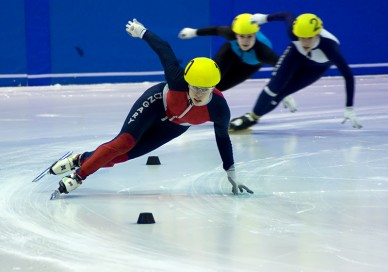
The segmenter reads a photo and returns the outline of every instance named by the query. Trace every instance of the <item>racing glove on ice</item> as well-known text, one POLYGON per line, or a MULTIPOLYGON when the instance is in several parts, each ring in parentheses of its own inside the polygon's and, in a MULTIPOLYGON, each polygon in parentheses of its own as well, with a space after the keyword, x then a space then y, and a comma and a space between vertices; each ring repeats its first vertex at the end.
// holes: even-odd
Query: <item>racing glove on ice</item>
POLYGON ((358 129, 362 128, 362 126, 359 121, 357 117, 355 111, 354 113, 353 107, 346 107, 345 109, 344 116, 344 120, 340 123, 344 124, 347 120, 349 120, 354 128, 358 128, 358 129))
POLYGON ((238 195, 239 191, 242 193, 245 191, 251 194, 255 193, 254 192, 244 185, 239 183, 237 183, 236 173, 235 172, 235 168, 233 164, 226 172, 227 172, 227 176, 229 181, 232 185, 232 191, 234 195, 238 195))

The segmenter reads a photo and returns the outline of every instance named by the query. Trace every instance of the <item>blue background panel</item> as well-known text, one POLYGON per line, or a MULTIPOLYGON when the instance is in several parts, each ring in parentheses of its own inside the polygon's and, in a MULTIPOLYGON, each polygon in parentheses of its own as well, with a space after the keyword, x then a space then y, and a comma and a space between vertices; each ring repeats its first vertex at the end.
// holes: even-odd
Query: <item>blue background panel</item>
POLYGON ((194 43, 186 43, 184 47, 176 37, 183 23, 192 24, 196 21, 202 21, 204 25, 208 24, 209 12, 209 1, 201 0, 190 3, 183 1, 165 1, 138 1, 135 6, 133 1, 122 0, 110 1, 84 1, 71 0, 67 1, 55 1, 56 4, 51 6, 51 23, 53 31, 51 35, 52 51, 52 63, 53 73, 96 72, 130 72, 162 70, 158 57, 143 40, 131 38, 125 31, 127 20, 136 18, 148 28, 161 37, 169 41, 181 62, 189 61, 186 56, 191 55, 189 51, 209 51, 209 43, 198 40, 194 43))
MULTIPOLYGON (((148 28, 170 43, 183 66, 191 59, 200 56, 212 57, 226 40, 220 37, 200 37, 188 40, 181 40, 176 36, 183 27, 201 28, 213 25, 230 25, 234 17, 241 13, 270 13, 287 10, 297 15, 306 12, 315 13, 321 17, 325 27, 341 40, 341 50, 351 66, 355 74, 379 74, 388 73, 388 31, 388 17, 385 13, 388 8, 388 1, 382 0, 357 1, 343 0, 334 2, 303 0, 294 1, 280 0, 240 0, 236 1, 212 0, 184 1, 178 0, 163 1, 155 0, 133 1, 121 0, 33 0, 0 0, 0 22, 2 26, 2 43, 0 43, 0 86, 67 84, 130 82, 163 80, 163 75, 142 75, 138 73, 156 71, 160 72, 162 68, 157 57, 143 40, 130 38, 124 29, 128 20, 136 18, 148 28), (116 73, 128 73, 124 75, 116 73)), ((280 55, 289 43, 284 24, 280 22, 264 24, 261 29, 271 40, 275 51, 280 55)), ((267 71, 261 71, 253 77, 269 77, 271 68, 267 67, 267 71)), ((328 75, 338 75, 337 69, 331 69, 328 75)))
POLYGON ((27 79, 23 75, 27 74, 26 48, 25 33, 24 0, 18 0, 8 1, 0 0, 0 18, 1 32, 0 55, 0 86, 12 86, 21 84, 25 86, 27 79), (19 78, 15 75, 21 76, 19 78))
MULTIPOLYGON (((228 9, 229 17, 225 14, 221 17, 215 16, 211 16, 211 24, 216 25, 225 24, 226 21, 231 23, 235 15, 242 13, 259 13, 268 14, 283 11, 290 11, 296 15, 304 13, 316 13, 323 21, 325 28, 336 36, 341 42, 341 51, 350 64, 388 63, 388 56, 387 52, 388 44, 388 17, 386 12, 388 9, 388 1, 381 0, 359 1, 342 0, 340 1, 322 1, 300 0, 296 1, 282 0, 262 0, 258 1, 244 0, 230 1, 231 5, 228 9)), ((274 50, 280 55, 290 41, 286 33, 286 29, 282 22, 274 22, 262 25, 261 30, 272 40, 274 50)), ((358 68, 352 70, 356 74, 388 73, 388 67, 382 68, 358 68)), ((220 6, 225 5, 225 1, 219 0, 212 0, 212 9, 215 10, 220 6)), ((214 41, 212 46, 213 50, 217 50, 223 42, 218 39, 214 41)), ((328 74, 338 75, 335 69, 328 74)), ((267 77, 268 73, 259 73, 267 77)))

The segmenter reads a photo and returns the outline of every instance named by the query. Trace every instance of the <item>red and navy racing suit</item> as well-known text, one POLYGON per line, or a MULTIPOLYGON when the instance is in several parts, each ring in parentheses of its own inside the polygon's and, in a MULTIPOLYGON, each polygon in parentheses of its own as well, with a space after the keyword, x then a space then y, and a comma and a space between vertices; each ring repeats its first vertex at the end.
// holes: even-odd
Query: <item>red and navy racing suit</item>
POLYGON ((250 50, 246 51, 241 50, 241 49, 237 42, 236 35, 229 26, 217 26, 213 27, 199 28, 196 32, 197 36, 221 36, 227 39, 229 42, 224 43, 214 58, 214 60, 220 67, 222 78, 220 82, 216 87, 221 91, 225 91, 241 83, 249 78, 261 68, 264 63, 274 67, 278 60, 278 55, 271 49, 272 45, 269 39, 260 31, 256 33, 256 40, 254 45, 250 50))
POLYGON ((292 32, 292 27, 294 19, 291 13, 284 12, 267 15, 267 22, 276 21, 285 21, 290 38, 292 42, 286 49, 272 73, 271 79, 260 95, 254 107, 253 111, 257 116, 262 116, 274 109, 283 98, 304 88, 310 85, 322 77, 327 70, 334 64, 338 69, 344 78, 346 87, 346 106, 349 107, 353 106, 354 90, 354 78, 352 72, 345 59, 340 52, 338 39, 324 28, 321 32, 318 40, 314 48, 308 54, 302 47, 298 39, 292 32))
POLYGON ((76 173, 83 179, 103 167, 110 167, 114 165, 143 155, 161 146, 184 133, 192 125, 197 125, 209 121, 214 122, 215 137, 219 152, 223 162, 223 168, 227 171, 234 162, 231 141, 228 132, 228 128, 230 117, 230 110, 220 90, 214 89, 207 104, 203 106, 193 106, 188 93, 188 85, 184 78, 184 70, 180 65, 173 51, 168 43, 151 32, 147 30, 143 38, 156 53, 159 57, 165 73, 166 82, 157 84, 145 91, 134 104, 125 120, 120 132, 114 139, 101 145, 94 152, 86 152, 81 155, 81 166, 76 173))

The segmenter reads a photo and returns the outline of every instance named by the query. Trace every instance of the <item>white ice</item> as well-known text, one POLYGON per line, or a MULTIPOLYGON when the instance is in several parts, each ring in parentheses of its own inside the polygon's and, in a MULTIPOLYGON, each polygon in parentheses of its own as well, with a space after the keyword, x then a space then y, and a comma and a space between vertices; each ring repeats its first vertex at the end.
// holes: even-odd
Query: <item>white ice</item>
MULTIPOLYGON (((133 102, 152 83, 0 88, 0 244, 0 271, 78 271, 285 271, 289 272, 312 271, 388 271, 388 76, 365 76, 356 78, 355 110, 364 128, 355 130, 349 123, 341 124, 345 100, 344 82, 342 78, 324 78, 294 96, 298 104, 298 112, 290 113, 280 106, 261 120, 251 131, 231 135, 239 179, 256 193, 233 196, 215 144, 212 124, 193 126, 187 133, 150 154, 108 169, 103 169, 88 178, 77 190, 54 201, 49 200, 51 192, 58 187, 59 176, 48 176, 33 184, 32 179, 68 150, 79 152, 93 150, 100 144, 110 140, 117 134, 133 102), (152 212, 156 224, 140 225, 136 223, 140 212, 152 212), (159 156, 162 166, 146 166, 147 156, 159 156)), ((252 80, 224 93, 234 117, 250 111, 266 80, 252 80)))

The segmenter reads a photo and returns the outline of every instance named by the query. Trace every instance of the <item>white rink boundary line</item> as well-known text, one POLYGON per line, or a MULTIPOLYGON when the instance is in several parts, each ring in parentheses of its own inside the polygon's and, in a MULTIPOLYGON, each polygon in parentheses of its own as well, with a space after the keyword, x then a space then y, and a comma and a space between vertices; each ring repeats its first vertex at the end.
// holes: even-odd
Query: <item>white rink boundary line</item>
POLYGON ((115 72, 93 73, 74 73, 52 74, 40 74, 36 75, 18 74, 0 74, 0 78, 28 78, 32 79, 41 78, 58 78, 79 77, 102 77, 123 76, 145 76, 162 75, 165 73, 162 71, 150 71, 148 72, 115 72))
MULTIPOLYGON (((21 74, 0 74, 0 79, 15 78, 27 78, 31 79, 46 78, 58 78, 81 77, 110 77, 133 76, 149 76, 162 75, 165 73, 162 71, 150 71, 146 72, 113 72, 91 73, 69 73, 47 74, 39 74, 35 75, 21 74)), ((371 68, 384 67, 388 67, 388 63, 375 63, 371 64, 353 64, 349 66, 352 68, 371 68)), ((273 67, 264 67, 259 70, 262 71, 272 71, 273 67)), ((336 67, 332 65, 331 69, 336 69, 336 67)))

